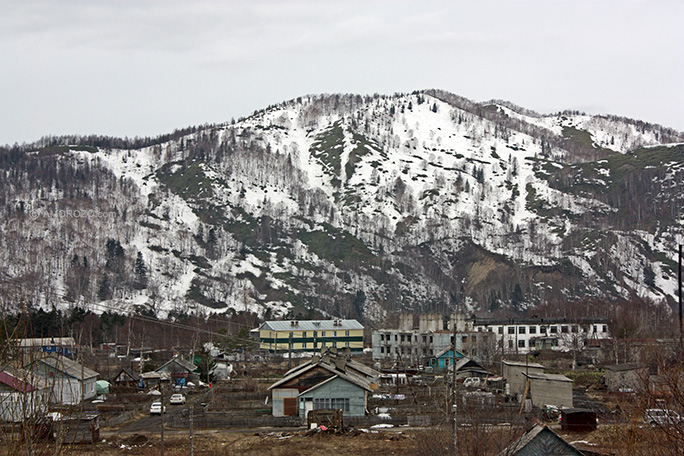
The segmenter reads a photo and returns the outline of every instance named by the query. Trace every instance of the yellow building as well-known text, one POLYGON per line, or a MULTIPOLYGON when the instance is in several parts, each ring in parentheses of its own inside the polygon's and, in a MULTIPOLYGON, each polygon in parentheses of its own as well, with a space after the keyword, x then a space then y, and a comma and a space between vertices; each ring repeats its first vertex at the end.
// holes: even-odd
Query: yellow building
POLYGON ((292 320, 288 321, 266 321, 259 328, 260 349, 274 353, 301 352, 312 352, 319 351, 323 347, 349 348, 352 353, 363 351, 364 334, 363 333, 364 327, 356 320, 292 320))

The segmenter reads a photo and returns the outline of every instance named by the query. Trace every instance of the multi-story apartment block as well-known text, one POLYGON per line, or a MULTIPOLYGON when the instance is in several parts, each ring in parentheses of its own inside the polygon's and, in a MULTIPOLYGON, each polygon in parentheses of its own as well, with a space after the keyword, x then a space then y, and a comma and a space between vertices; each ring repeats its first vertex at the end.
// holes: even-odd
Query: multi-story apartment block
POLYGON ((353 353, 363 352, 364 337, 363 333, 364 327, 356 320, 292 320, 288 321, 266 321, 258 328, 260 349, 275 353, 302 352, 315 352, 324 347, 348 348, 353 353))
POLYGON ((462 315, 453 314, 445 327, 442 315, 438 314, 432 314, 420 315, 418 329, 414 327, 414 316, 410 314, 400 314, 399 329, 379 329, 373 331, 372 338, 373 360, 395 360, 400 358, 408 365, 428 365, 429 359, 453 346, 460 352, 467 356, 475 356, 481 359, 487 359, 495 352, 495 338, 492 334, 474 331, 462 315), (456 325, 456 338, 454 341, 453 325, 456 325))
POLYGON ((606 339, 610 337, 608 329, 608 319, 604 317, 581 317, 573 319, 564 317, 532 317, 530 318, 504 319, 476 318, 472 320, 472 326, 475 331, 492 333, 496 336, 498 350, 508 354, 513 353, 526 353, 541 349, 564 350, 582 350, 590 339, 606 339))

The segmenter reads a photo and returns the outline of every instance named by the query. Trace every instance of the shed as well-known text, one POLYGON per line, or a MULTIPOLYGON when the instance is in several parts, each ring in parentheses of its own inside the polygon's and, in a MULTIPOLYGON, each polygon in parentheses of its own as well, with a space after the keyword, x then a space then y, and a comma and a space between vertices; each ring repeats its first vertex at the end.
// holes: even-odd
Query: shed
POLYGON ((567 408, 561 410, 560 424, 563 431, 570 432, 590 432, 597 429, 597 416, 596 412, 588 409, 576 408, 567 408))
POLYGON ((562 438, 547 426, 537 424, 506 447, 498 456, 536 456, 543 455, 566 456, 584 456, 583 453, 562 438))
POLYGON ((520 395, 524 393, 527 380, 524 374, 527 373, 534 373, 543 374, 546 367, 540 364, 505 360, 502 363, 502 375, 510 386, 510 392, 513 394, 520 395))
POLYGON ((630 392, 640 390, 648 383, 649 369, 647 365, 638 363, 627 363, 623 364, 604 366, 604 382, 609 391, 628 391, 630 392))
POLYGON ((63 439, 64 443, 68 444, 87 443, 97 443, 100 439, 99 413, 87 412, 77 417, 65 417, 55 421, 54 426, 55 436, 63 439))
POLYGON ((573 398, 572 391, 573 381, 565 376, 557 374, 531 374, 525 375, 530 380, 529 393, 534 405, 540 407, 544 405, 553 405, 557 407, 573 408, 573 398))

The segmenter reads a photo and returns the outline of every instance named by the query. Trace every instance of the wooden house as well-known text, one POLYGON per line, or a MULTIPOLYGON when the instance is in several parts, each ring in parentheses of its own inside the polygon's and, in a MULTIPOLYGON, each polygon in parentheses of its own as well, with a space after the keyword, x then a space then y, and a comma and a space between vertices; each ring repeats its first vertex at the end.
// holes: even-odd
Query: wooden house
POLYGON ((25 367, 44 380, 50 393, 50 402, 65 405, 73 405, 96 396, 96 384, 98 373, 64 356, 56 354, 51 354, 33 361, 25 367))
POLYGON ((0 372, 0 421, 7 422, 21 422, 31 417, 45 414, 48 409, 49 394, 44 381, 27 371, 6 367, 4 371, 0 372))
POLYGON ((339 353, 334 349, 327 349, 319 356, 315 356, 309 361, 289 371, 284 378, 269 387, 272 392, 273 416, 296 416, 306 417, 309 411, 323 409, 337 409, 342 410, 344 416, 361 416, 365 415, 368 393, 376 389, 378 384, 379 372, 349 358, 349 353, 339 353))
POLYGON ((584 456, 583 453, 562 438, 547 426, 536 424, 530 429, 505 448, 498 456, 536 456, 543 455, 566 456, 584 456))

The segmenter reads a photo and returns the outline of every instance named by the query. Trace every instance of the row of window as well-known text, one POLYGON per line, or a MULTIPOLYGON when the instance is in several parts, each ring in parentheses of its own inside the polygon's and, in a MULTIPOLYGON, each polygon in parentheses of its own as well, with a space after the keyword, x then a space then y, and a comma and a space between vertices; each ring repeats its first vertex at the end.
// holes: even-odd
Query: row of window
MULTIPOLYGON (((412 336, 411 334, 394 334, 394 341, 397 342, 399 341, 404 342, 411 342, 412 336)), ((380 341, 391 341, 392 337, 392 334, 384 334, 380 333, 380 341)), ((422 343, 429 343, 433 343, 433 336, 422 335, 422 343)), ((418 342, 420 336, 416 335, 413 335, 413 342, 418 342)))
MULTIPOLYGON (((411 354, 418 355, 418 349, 414 348, 413 349, 405 347, 394 347, 394 352, 398 354, 411 354)), ((392 354, 392 347, 388 346, 380 346, 380 354, 392 354)), ((433 350, 424 348, 422 350, 422 354, 426 356, 433 356, 433 350)))
MULTIPOLYGON (((351 331, 347 330, 343 332, 345 337, 349 337, 350 336, 350 332, 351 331)), ((307 336, 307 331, 302 331, 301 339, 302 338, 306 338, 307 336)), ((326 337, 326 331, 321 331, 320 333, 320 337, 326 337)), ((332 331, 332 337, 337 337, 338 335, 338 331, 332 331)), ((317 331, 313 331, 313 337, 315 338, 319 336, 317 331)), ((295 337, 294 332, 289 332, 289 336, 290 338, 294 338, 295 337)))
MULTIPOLYGON (((323 341, 324 342, 320 342, 321 347, 325 347, 329 346, 334 347, 338 347, 338 345, 337 341, 334 341, 328 344, 327 342, 323 341)), ((310 348, 308 343, 306 342, 302 342, 301 344, 301 348, 310 348)), ((315 348, 314 349, 318 348, 318 342, 315 342, 311 344, 311 348, 315 348)), ((349 348, 351 343, 347 341, 344 343, 344 347, 349 348)), ((295 344, 291 343, 289 345, 290 349, 294 349, 294 345, 295 344)))
MULTIPOLYGON (((519 339, 517 342, 518 348, 526 348, 528 343, 529 348, 536 348, 537 344, 535 338, 528 341, 524 339, 519 339)), ((558 339, 550 339, 545 343, 550 344, 550 347, 558 347, 558 339)), ((514 341, 509 339, 508 344, 508 348, 514 348, 514 341)), ((539 348, 543 348, 543 342, 539 341, 539 348)))
MULTIPOLYGON (((579 329, 579 325, 553 325, 548 327, 548 333, 553 334, 558 334, 560 329, 560 333, 578 333, 579 329)), ((507 334, 516 334, 516 328, 517 330, 517 334, 537 334, 537 326, 507 326, 507 334)), ((599 325, 591 325, 588 332, 592 332, 596 333, 599 332, 599 325)), ((547 326, 539 326, 539 334, 547 334, 547 326)), ((504 326, 499 326, 497 329, 498 334, 504 334, 504 326)), ((602 332, 607 332, 607 325, 602 325, 601 328, 602 332)), ((487 331, 492 332, 492 328, 488 326, 487 331)), ((479 327, 478 330, 482 331, 484 327, 479 327)))
POLYGON ((325 409, 342 409, 345 413, 350 411, 350 398, 314 398, 314 410, 325 409))

